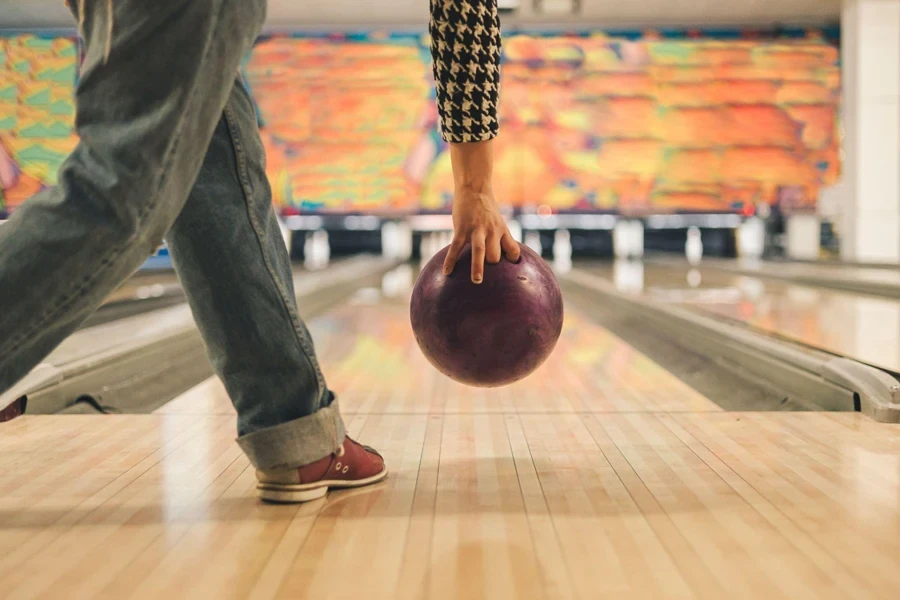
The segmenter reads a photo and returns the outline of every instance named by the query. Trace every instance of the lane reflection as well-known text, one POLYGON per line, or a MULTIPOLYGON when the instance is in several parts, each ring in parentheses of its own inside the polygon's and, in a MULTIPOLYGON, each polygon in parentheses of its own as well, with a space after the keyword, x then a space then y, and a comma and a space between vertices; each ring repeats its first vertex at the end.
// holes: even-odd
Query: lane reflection
POLYGON ((766 331, 877 366, 900 372, 900 302, 891 299, 858 295, 847 292, 793 284, 784 281, 729 274, 699 266, 646 264, 636 261, 617 261, 587 268, 610 279, 622 293, 641 293, 657 301, 681 304, 747 323, 766 331))

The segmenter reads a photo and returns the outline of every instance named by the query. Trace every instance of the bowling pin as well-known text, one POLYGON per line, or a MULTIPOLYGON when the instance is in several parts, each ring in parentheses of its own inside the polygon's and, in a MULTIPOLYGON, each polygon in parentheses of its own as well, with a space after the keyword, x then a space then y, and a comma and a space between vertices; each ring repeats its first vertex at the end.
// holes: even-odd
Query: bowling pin
POLYGON ((435 246, 435 235, 432 231, 425 234, 423 241, 423 260, 428 261, 434 256, 435 252, 434 248, 435 246))
POLYGON ((399 228, 397 224, 392 222, 388 222, 383 225, 381 229, 381 233, 382 253, 383 257, 390 259, 395 258, 399 256, 399 228))
POLYGON ((644 253, 644 230, 643 221, 636 220, 631 222, 631 249, 630 256, 633 258, 641 258, 644 253))
POLYGON ((553 266, 556 271, 560 273, 566 273, 570 271, 572 267, 571 257, 572 253, 570 234, 568 230, 557 230, 554 237, 553 252, 553 266))
POLYGON ((304 264, 307 268, 311 268, 315 261, 312 238, 312 232, 308 232, 305 234, 304 245, 304 264))
POLYGON ((552 262, 553 269, 558 273, 563 274, 570 272, 572 269, 572 261, 570 256, 563 254, 558 256, 554 255, 552 262))
POLYGON ((739 257, 746 260, 756 260, 763 256, 765 248, 765 223, 760 217, 750 217, 743 222, 738 228, 737 232, 738 252, 739 257))
POLYGON ((613 234, 613 238, 614 254, 617 259, 626 259, 630 256, 631 246, 630 239, 631 233, 631 229, 628 221, 620 220, 615 223, 613 234))
POLYGON ((328 264, 330 257, 330 249, 327 232, 323 230, 319 230, 308 235, 305 245, 305 265, 312 270, 325 268, 328 264))
POLYGON ((313 264, 313 268, 318 268, 324 258, 324 255, 321 242, 321 237, 318 231, 312 233, 311 241, 313 264))
POLYGON ((685 254, 687 259, 690 264, 698 264, 702 258, 703 252, 703 248, 700 229, 695 226, 691 226, 687 232, 687 239, 685 247, 685 254))
POLYGON ((572 252, 571 240, 569 230, 561 229, 556 231, 554 236, 553 253, 554 259, 558 258, 565 261, 571 259, 572 252))
POLYGON ((543 250, 542 246, 541 237, 539 232, 531 231, 525 235, 525 245, 530 248, 539 255, 541 255, 543 250))
POLYGON ((399 258, 403 260, 408 260, 411 258, 413 249, 413 236, 412 229, 408 223, 403 222, 403 223, 398 224, 399 254, 399 258))
POLYGON ((322 262, 321 267, 323 268, 327 266, 330 260, 330 247, 329 236, 326 230, 321 230, 318 232, 319 238, 319 242, 321 250, 322 262))
POLYGON ((511 235, 518 242, 522 242, 522 229, 521 224, 517 221, 509 221, 507 225, 511 235))

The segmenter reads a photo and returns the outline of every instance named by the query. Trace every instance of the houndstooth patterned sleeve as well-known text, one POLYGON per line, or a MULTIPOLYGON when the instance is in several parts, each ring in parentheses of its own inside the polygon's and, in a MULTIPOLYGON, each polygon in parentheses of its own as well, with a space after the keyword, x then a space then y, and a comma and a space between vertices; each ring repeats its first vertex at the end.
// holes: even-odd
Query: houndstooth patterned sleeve
POLYGON ((492 139, 498 132, 498 100, 499 96, 501 39, 497 0, 431 0, 430 34, 434 76, 436 85, 438 110, 442 136, 446 142, 474 142, 492 139))

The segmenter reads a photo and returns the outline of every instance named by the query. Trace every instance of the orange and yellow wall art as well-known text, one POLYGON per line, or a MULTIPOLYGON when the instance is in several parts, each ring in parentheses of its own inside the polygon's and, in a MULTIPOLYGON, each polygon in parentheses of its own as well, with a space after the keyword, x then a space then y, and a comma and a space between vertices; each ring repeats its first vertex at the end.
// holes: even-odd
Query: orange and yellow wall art
MULTIPOLYGON (((528 34, 505 32, 501 92, 501 133, 495 142, 495 192, 502 203, 519 209, 639 215, 678 212, 745 212, 760 203, 790 202, 793 207, 814 207, 821 189, 837 182, 840 175, 840 64, 835 32, 806 31, 765 39, 743 33, 528 34)), ((257 107, 275 204, 284 213, 369 213, 389 215, 447 211, 453 196, 449 153, 438 132, 427 35, 367 32, 358 34, 280 35, 260 39, 241 68, 257 107)), ((57 168, 75 145, 73 91, 77 75, 78 48, 73 37, 19 34, 0 37, 0 213, 8 212, 40 189, 55 183, 57 168)))
POLYGON ((42 188, 55 184, 58 168, 77 143, 77 137, 74 133, 74 87, 76 78, 77 48, 74 39, 62 37, 45 37, 29 34, 0 37, 0 212, 8 212, 42 188))
MULTIPOLYGON (((543 206, 559 211, 641 214, 677 212, 743 212, 757 204, 789 196, 794 206, 814 207, 821 187, 835 183, 839 176, 839 130, 840 68, 837 44, 815 30, 787 38, 761 39, 737 35, 723 37, 583 34, 562 36, 513 34, 505 36, 501 104, 501 134, 496 141, 495 189, 501 203, 528 209, 543 206)), ((427 36, 362 34, 312 37, 279 36, 260 41, 243 70, 258 104, 276 203, 288 212, 361 212, 396 213, 446 211, 453 196, 448 152, 437 133, 427 36)))

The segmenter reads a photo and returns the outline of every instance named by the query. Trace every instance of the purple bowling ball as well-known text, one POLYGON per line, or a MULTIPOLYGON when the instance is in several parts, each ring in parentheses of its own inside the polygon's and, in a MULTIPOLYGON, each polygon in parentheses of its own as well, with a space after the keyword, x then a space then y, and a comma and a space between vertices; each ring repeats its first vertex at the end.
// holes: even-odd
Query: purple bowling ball
POLYGON ((523 379, 539 367, 552 352, 560 335, 563 321, 563 301, 558 283, 549 265, 527 246, 521 245, 521 259, 514 264, 505 259, 495 265, 486 264, 483 283, 477 286, 470 281, 471 247, 463 249, 452 275, 442 275, 442 267, 448 248, 442 249, 425 265, 414 286, 410 309, 411 323, 417 342, 423 353, 440 372, 457 382, 478 387, 497 387, 523 379))

